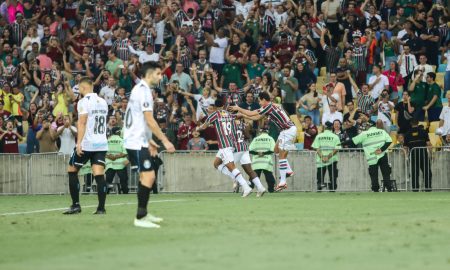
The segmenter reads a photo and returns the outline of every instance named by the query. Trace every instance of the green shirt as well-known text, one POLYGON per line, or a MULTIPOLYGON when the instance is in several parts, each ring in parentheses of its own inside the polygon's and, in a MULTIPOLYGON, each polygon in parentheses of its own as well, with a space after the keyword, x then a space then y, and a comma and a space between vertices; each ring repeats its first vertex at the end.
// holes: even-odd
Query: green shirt
POLYGON ((411 98, 411 102, 417 105, 419 107, 417 108, 422 108, 425 104, 426 99, 427 95, 427 91, 428 85, 427 83, 420 81, 422 82, 416 83, 414 90, 410 93, 411 98))
POLYGON ((434 96, 437 96, 437 100, 436 101, 431 107, 432 108, 441 108, 442 106, 441 94, 441 90, 440 86, 436 83, 431 84, 433 85, 428 85, 427 98, 427 104, 431 101, 434 96))
POLYGON ((404 7, 404 15, 402 16, 408 17, 412 15, 414 15, 415 9, 416 8, 406 7, 407 3, 408 4, 416 5, 418 2, 417 0, 398 0, 397 3, 398 6, 404 7))
POLYGON ((272 155, 275 145, 275 140, 266 133, 262 133, 262 134, 255 138, 254 138, 249 147, 249 151, 253 152, 262 152, 267 153, 262 156, 258 155, 252 154, 252 168, 255 170, 266 170, 272 172, 273 170, 273 157, 272 155), (272 153, 268 153, 266 152, 272 152, 272 153))
MULTIPOLYGON (((281 77, 279 80, 280 89, 285 91, 285 97, 283 103, 294 103, 296 102, 296 98, 295 93, 297 91, 297 87, 296 89, 292 88, 292 86, 284 81, 284 77, 281 77)), ((298 81, 297 79, 293 77, 290 77, 286 79, 290 81, 294 84, 298 86, 298 81)))
POLYGON ((251 80, 256 78, 254 77, 258 77, 256 76, 262 77, 262 74, 264 70, 264 66, 260 64, 253 64, 249 63, 248 65, 247 63, 247 69, 250 81, 251 80))
POLYGON ((244 84, 243 83, 241 79, 241 74, 242 72, 240 66, 237 64, 226 64, 223 69, 222 74, 222 75, 224 79, 223 84, 223 88, 228 89, 229 87, 229 83, 233 82, 236 83, 236 84, 238 88, 242 88, 244 84))
POLYGON ((372 127, 368 130, 363 132, 357 136, 352 139, 354 144, 357 145, 362 144, 362 145, 368 165, 373 165, 377 164, 378 160, 383 157, 387 153, 385 151, 378 155, 374 152, 379 149, 387 143, 391 143, 393 141, 389 135, 385 130, 376 128, 377 127, 372 127))
MULTIPOLYGON (((108 140, 108 150, 107 155, 127 154, 125 147, 123 145, 123 140, 120 136, 116 135, 112 135, 108 140)), ((107 158, 106 159, 106 170, 110 169, 119 170, 120 170, 126 167, 127 158, 123 157, 115 160, 114 161, 107 158)))
MULTIPOLYGON (((339 137, 333 133, 329 130, 325 130, 324 132, 317 135, 313 142, 312 147, 318 151, 320 151, 322 156, 326 156, 334 152, 334 150, 341 149, 341 143, 339 137)), ((320 156, 316 154, 316 164, 318 168, 326 166, 338 161, 338 155, 334 155, 325 163, 320 156)))
POLYGON ((105 69, 106 69, 110 72, 113 77, 115 72, 119 65, 123 65, 123 61, 121 59, 117 58, 116 59, 113 63, 110 59, 105 65, 105 69))

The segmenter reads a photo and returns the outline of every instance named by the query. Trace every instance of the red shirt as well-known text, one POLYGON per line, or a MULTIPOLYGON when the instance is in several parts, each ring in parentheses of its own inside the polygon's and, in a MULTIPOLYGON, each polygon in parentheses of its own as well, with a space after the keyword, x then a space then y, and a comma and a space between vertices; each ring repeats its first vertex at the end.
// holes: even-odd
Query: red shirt
POLYGON ((313 150, 312 148, 312 144, 314 140, 318 133, 317 127, 316 126, 312 124, 309 128, 305 130, 304 137, 304 149, 307 150, 313 150), (307 132, 311 130, 315 130, 315 134, 313 135, 309 134, 309 132, 307 132))
POLYGON ((181 150, 187 150, 187 145, 189 141, 189 140, 193 138, 192 134, 196 126, 195 123, 191 122, 190 125, 185 124, 187 123, 182 122, 179 127, 177 135, 178 139, 178 149, 181 150), (179 136, 184 136, 187 135, 186 137, 182 138, 179 136))
POLYGON ((17 136, 17 135, 7 131, 2 140, 4 145, 3 148, 4 153, 19 153, 18 144, 19 139, 17 136))
POLYGON ((283 66, 285 65, 283 64, 289 63, 295 51, 295 47, 293 45, 287 44, 277 44, 273 49, 277 57, 280 61, 282 65, 283 66), (281 53, 280 55, 280 51, 282 51, 285 53, 281 53))
POLYGON ((394 71, 387 70, 389 71, 384 71, 382 74, 388 77, 389 85, 391 88, 393 92, 398 92, 398 87, 399 85, 403 85, 405 82, 402 76, 394 71))

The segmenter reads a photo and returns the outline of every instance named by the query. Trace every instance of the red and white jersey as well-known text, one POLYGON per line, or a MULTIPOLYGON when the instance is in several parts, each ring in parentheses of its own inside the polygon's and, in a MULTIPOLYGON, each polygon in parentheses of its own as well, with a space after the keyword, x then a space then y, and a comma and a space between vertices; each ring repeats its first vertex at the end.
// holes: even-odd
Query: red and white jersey
POLYGON ((209 115, 205 122, 207 124, 213 124, 215 128, 218 140, 219 149, 222 149, 232 147, 234 148, 235 131, 234 128, 235 127, 234 122, 234 117, 230 115, 230 113, 224 110, 219 110, 214 112, 209 115))
POLYGON ((248 144, 244 137, 246 127, 246 123, 242 119, 240 120, 234 120, 233 123, 235 132, 235 136, 234 140, 235 144, 234 143, 235 152, 243 152, 248 151, 248 144))
POLYGON ((269 121, 272 121, 277 127, 280 131, 288 129, 293 126, 294 126, 294 124, 290 119, 286 112, 284 111, 282 107, 276 105, 271 102, 267 105, 257 110, 259 114, 264 116, 268 116, 269 121))

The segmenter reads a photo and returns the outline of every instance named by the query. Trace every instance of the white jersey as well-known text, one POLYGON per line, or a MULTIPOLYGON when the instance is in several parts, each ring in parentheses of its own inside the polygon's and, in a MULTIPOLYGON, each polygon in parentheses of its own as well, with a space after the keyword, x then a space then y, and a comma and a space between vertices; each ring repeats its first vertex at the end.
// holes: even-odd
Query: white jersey
POLYGON ((99 151, 108 151, 108 144, 106 135, 106 131, 108 110, 108 106, 105 100, 101 98, 95 93, 89 93, 81 99, 78 103, 77 108, 79 116, 86 114, 88 115, 85 133, 81 143, 81 147, 83 151, 90 151, 94 152, 99 151))
POLYGON ((144 80, 141 80, 132 90, 125 115, 124 142, 125 149, 135 150, 139 150, 142 148, 148 148, 148 142, 151 138, 152 134, 150 128, 148 127, 144 117, 144 112, 153 112, 153 103, 152 91, 148 85, 144 80))

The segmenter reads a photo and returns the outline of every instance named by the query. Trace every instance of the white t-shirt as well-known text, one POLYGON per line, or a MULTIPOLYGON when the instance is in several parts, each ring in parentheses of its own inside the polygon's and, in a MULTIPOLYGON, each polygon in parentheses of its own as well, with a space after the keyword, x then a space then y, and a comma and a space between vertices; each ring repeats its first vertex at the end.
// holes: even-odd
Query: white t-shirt
POLYGON ((108 144, 106 134, 107 117, 108 111, 108 106, 105 100, 101 98, 95 93, 90 93, 85 96, 78 102, 77 109, 79 117, 83 115, 87 114, 88 116, 85 133, 82 141, 81 146, 82 150, 95 152, 96 151, 108 151, 108 144))
POLYGON ((164 20, 162 20, 155 24, 155 28, 156 36, 154 43, 159 45, 164 43, 164 34, 165 24, 166 24, 164 20))
POLYGON ((114 99, 115 93, 115 89, 114 89, 107 85, 108 86, 104 86, 100 91, 99 95, 104 98, 108 105, 112 105, 114 99))
POLYGON ((108 34, 109 36, 108 40, 107 38, 104 44, 106 46, 111 46, 113 45, 111 37, 112 35, 111 31, 104 31, 100 29, 99 32, 99 37, 103 40, 105 35, 108 34))
POLYGON ((206 98, 202 95, 199 94, 195 95, 194 94, 194 98, 197 102, 197 104, 196 113, 197 121, 201 119, 202 117, 207 116, 204 112, 205 111, 206 111, 209 105, 214 104, 215 100, 212 98, 210 97, 206 98))
POLYGON ((77 128, 73 126, 71 126, 68 128, 64 128, 64 126, 62 126, 57 129, 58 133, 61 129, 64 129, 60 135, 61 145, 59 152, 68 155, 72 154, 73 150, 76 146, 75 137, 72 133, 71 130, 75 132, 76 133, 77 132, 77 128))
POLYGON ((152 91, 145 81, 141 80, 137 85, 133 87, 130 97, 125 115, 124 124, 124 145, 125 149, 138 150, 149 147, 148 141, 151 139, 152 133, 145 120, 144 112, 152 112, 154 104, 152 95, 152 91))
POLYGON ((228 45, 228 40, 225 36, 224 38, 216 38, 214 41, 214 43, 218 44, 220 46, 218 47, 213 46, 210 51, 210 60, 209 58, 210 63, 219 64, 224 64, 225 62, 224 55, 225 57, 225 50, 228 45))
POLYGON ((450 71, 450 51, 448 51, 443 55, 445 56, 447 60, 447 64, 446 71, 450 71))
POLYGON ((281 23, 282 22, 286 23, 288 18, 288 14, 285 12, 281 13, 281 14, 277 12, 274 12, 273 14, 275 19, 275 23, 276 27, 279 27, 281 23))
POLYGON ((145 51, 140 50, 136 50, 131 46, 129 46, 129 49, 132 54, 135 54, 139 56, 139 62, 142 64, 149 61, 158 62, 159 62, 159 54, 154 52, 151 54, 149 54, 145 51))
MULTIPOLYGON (((330 109, 329 104, 334 102, 327 96, 328 95, 324 95, 326 94, 322 95, 321 100, 323 110, 323 114, 330 112, 330 109)), ((333 93, 331 96, 335 99, 336 99, 336 104, 340 102, 340 98, 338 94, 337 93, 333 93)))
POLYGON ((378 108, 378 113, 377 118, 383 121, 384 124, 386 125, 386 124, 390 126, 392 122, 391 119, 391 108, 394 108, 394 103, 390 101, 386 102, 388 103, 380 102, 378 108), (387 115, 389 116, 386 116, 387 115))
MULTIPOLYGON (((388 89, 389 85, 389 81, 386 75, 381 74, 380 77, 380 81, 375 85, 373 87, 371 91, 371 96, 376 100, 384 89, 388 89)), ((374 75, 370 77, 369 81, 369 85, 373 84, 377 78, 377 77, 378 76, 374 75)))
POLYGON ((234 4, 236 12, 236 16, 242 14, 246 20, 247 16, 248 18, 248 14, 251 9, 253 6, 254 2, 252 1, 246 2, 248 3, 242 4, 242 3, 238 1, 234 1, 234 4))
POLYGON ((443 132, 442 136, 443 135, 444 136, 448 134, 450 134, 450 107, 446 106, 442 109, 439 119, 444 121, 444 124, 442 128, 443 132))
POLYGON ((322 119, 322 125, 325 125, 326 122, 331 122, 332 124, 335 120, 339 120, 341 123, 342 125, 343 121, 343 116, 341 112, 335 111, 334 113, 328 112, 324 113, 322 119))
POLYGON ((426 82, 426 75, 431 72, 434 72, 434 70, 432 66, 428 64, 422 65, 420 64, 414 67, 414 71, 421 69, 424 71, 424 75, 422 79, 423 82, 426 82))

